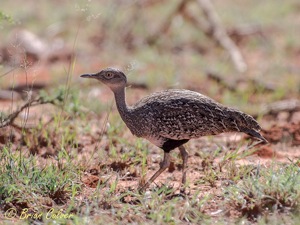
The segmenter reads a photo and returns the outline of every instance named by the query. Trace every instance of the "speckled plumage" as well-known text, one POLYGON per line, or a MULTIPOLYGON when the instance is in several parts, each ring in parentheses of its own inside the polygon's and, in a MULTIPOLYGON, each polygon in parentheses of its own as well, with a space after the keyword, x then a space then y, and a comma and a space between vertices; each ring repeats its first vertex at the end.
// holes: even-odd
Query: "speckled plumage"
MULTIPOLYGON (((136 136, 145 138, 157 143, 156 139, 161 141, 159 147, 161 147, 165 139, 181 140, 184 139, 198 138, 202 136, 215 135, 224 132, 237 131, 246 132, 249 128, 254 133, 259 131, 260 127, 256 121, 250 116, 240 111, 224 106, 209 98, 199 93, 187 90, 173 89, 154 93, 144 98, 131 107, 129 107, 130 117, 123 119, 129 128, 136 136)), ((260 137, 258 132, 256 137, 260 137)))
POLYGON ((238 110, 224 106, 208 97, 199 93, 187 90, 179 89, 172 89, 154 93, 142 99, 132 106, 126 105, 125 88, 128 80, 122 71, 112 68, 108 68, 95 74, 86 74, 81 77, 96 78, 108 86, 114 92, 117 107, 121 117, 133 134, 139 137, 145 138, 157 146, 163 149, 165 153, 163 162, 160 168, 141 189, 145 190, 161 172, 165 170, 169 164, 169 152, 178 146, 183 159, 183 173, 182 182, 185 183, 185 166, 187 162, 187 153, 182 145, 190 139, 203 136, 220 134, 220 133, 233 131, 246 133, 265 142, 267 142, 259 133, 260 127, 256 120, 252 117, 238 110))

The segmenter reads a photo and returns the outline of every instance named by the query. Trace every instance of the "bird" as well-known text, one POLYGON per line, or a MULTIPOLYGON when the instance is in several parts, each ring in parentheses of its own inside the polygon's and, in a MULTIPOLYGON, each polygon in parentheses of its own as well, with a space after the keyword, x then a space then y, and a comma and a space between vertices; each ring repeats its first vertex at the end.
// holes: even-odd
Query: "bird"
POLYGON ((186 176, 188 160, 188 153, 183 145, 191 139, 199 138, 203 136, 216 135, 225 132, 243 132, 257 139, 262 143, 268 142, 259 132, 261 128, 257 121, 251 116, 243 112, 233 108, 225 106, 206 96, 200 93, 184 89, 169 89, 153 93, 143 98, 133 105, 127 105, 126 100, 126 94, 127 78, 124 72, 115 68, 106 68, 97 73, 85 74, 81 75, 82 78, 92 78, 98 80, 110 88, 113 93, 118 111, 122 119, 133 135, 146 139, 164 151, 164 156, 159 168, 145 184, 139 186, 139 191, 143 193, 159 175, 169 167, 170 163, 170 152, 178 147, 182 160, 182 177, 181 182, 184 187, 186 184, 186 176))

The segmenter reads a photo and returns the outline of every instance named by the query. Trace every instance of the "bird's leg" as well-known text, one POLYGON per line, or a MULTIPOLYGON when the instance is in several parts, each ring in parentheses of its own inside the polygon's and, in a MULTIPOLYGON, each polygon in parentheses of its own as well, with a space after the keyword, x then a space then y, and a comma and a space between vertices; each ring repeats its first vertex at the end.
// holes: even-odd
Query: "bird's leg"
POLYGON ((183 190, 182 190, 184 193, 184 190, 186 182, 186 176, 187 168, 188 156, 188 152, 186 151, 184 146, 182 145, 180 146, 179 147, 180 153, 183 161, 182 168, 182 180, 183 190))
POLYGON ((139 189, 140 192, 144 192, 157 177, 165 170, 169 167, 170 163, 170 153, 166 152, 164 152, 164 158, 162 162, 160 164, 160 169, 147 181, 145 185, 144 185, 140 188, 139 189))

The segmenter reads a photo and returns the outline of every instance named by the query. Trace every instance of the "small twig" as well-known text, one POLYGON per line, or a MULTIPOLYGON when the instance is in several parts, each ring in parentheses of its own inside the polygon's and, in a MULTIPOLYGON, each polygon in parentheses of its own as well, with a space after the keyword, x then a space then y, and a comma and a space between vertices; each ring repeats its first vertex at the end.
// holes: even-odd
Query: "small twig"
POLYGON ((227 28, 227 33, 231 38, 237 42, 246 37, 253 36, 257 36, 265 40, 267 40, 267 38, 263 31, 261 26, 257 25, 245 25, 243 26, 235 27, 228 29, 227 28))
POLYGON ((275 87, 272 86, 272 85, 265 83, 260 80, 256 79, 249 79, 246 81, 244 82, 250 82, 255 89, 258 90, 265 92, 273 92, 275 91, 275 87))
POLYGON ((18 68, 16 67, 14 68, 13 68, 10 70, 0 75, 0 78, 2 78, 12 72, 18 68))
POLYGON ((236 85, 225 81, 223 78, 223 77, 216 73, 211 71, 207 71, 206 74, 208 79, 209 79, 216 82, 218 84, 224 88, 229 90, 233 92, 236 92, 237 90, 236 85))
POLYGON ((35 83, 31 85, 30 86, 29 88, 27 84, 21 84, 17 85, 12 88, 9 88, 9 91, 13 91, 21 93, 22 92, 31 90, 29 91, 35 91, 43 89, 46 87, 46 84, 42 83, 35 83))
POLYGON ((149 86, 147 84, 143 83, 129 82, 128 83, 128 87, 129 87, 133 89, 139 89, 148 90, 149 88, 149 86))

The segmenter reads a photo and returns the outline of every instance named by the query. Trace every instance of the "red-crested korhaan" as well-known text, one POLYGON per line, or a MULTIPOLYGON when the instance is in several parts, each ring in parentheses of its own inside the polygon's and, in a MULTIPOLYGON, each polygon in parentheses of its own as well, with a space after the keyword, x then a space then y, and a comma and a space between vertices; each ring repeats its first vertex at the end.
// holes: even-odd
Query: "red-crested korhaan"
POLYGON ((267 144, 267 141, 259 132, 261 128, 256 120, 251 116, 238 110, 225 106, 202 94, 193 91, 181 89, 172 89, 156 92, 142 99, 135 104, 130 106, 126 104, 125 90, 127 83, 126 75, 120 70, 113 68, 107 68, 97 73, 80 75, 84 78, 93 78, 99 80, 110 88, 114 94, 117 108, 122 119, 130 130, 133 135, 146 139, 164 151, 164 157, 159 169, 139 190, 144 192, 149 186, 170 164, 170 153, 173 149, 178 148, 182 157, 183 162, 182 171, 182 184, 185 185, 186 181, 186 171, 188 160, 188 154, 183 145, 191 139, 209 135, 214 135, 226 132, 243 132, 267 144))

